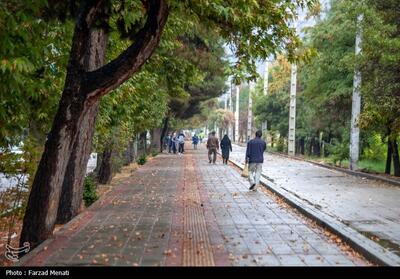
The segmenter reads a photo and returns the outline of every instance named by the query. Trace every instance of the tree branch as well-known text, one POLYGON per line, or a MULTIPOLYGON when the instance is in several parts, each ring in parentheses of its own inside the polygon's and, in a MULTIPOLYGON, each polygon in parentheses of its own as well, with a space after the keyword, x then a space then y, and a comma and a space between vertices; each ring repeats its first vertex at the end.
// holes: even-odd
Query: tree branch
POLYGON ((90 29, 97 15, 100 8, 105 2, 105 0, 92 0, 90 1, 86 1, 83 3, 78 16, 76 22, 74 33, 73 43, 71 49, 69 61, 69 68, 73 68, 77 65, 78 69, 82 70, 84 62, 83 63, 83 58, 86 52, 88 40, 86 39, 89 37, 90 29))
POLYGON ((116 58, 107 64, 97 70, 86 73, 86 80, 84 92, 87 94, 87 99, 97 99, 116 88, 128 79, 139 70, 141 66, 145 63, 155 50, 159 43, 162 32, 168 17, 168 7, 165 0, 149 0, 149 10, 146 23, 143 28, 136 33, 134 37, 134 41, 130 47, 129 47, 116 58))

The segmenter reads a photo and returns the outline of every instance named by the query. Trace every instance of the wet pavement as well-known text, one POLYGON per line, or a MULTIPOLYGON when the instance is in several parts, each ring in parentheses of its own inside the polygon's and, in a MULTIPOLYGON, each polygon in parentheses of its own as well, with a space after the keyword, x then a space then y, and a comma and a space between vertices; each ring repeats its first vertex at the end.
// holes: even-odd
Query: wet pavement
MULTIPOLYGON (((400 188, 383 182, 349 175, 339 171, 327 169, 307 162, 291 159, 267 153, 263 167, 263 174, 273 183, 288 193, 294 195, 323 213, 339 221, 400 256, 400 188)), ((240 163, 244 163, 245 147, 234 145, 230 158, 240 163)))
POLYGON ((69 223, 48 240, 21 260, 21 265, 76 266, 84 265, 151 266, 312 266, 328 265, 343 266, 368 265, 366 261, 326 236, 326 232, 287 206, 281 203, 270 193, 262 189, 255 192, 248 190, 248 183, 233 166, 222 165, 220 161, 215 165, 209 164, 205 150, 201 149, 196 151, 190 150, 182 156, 162 153, 134 172, 92 206, 69 223))

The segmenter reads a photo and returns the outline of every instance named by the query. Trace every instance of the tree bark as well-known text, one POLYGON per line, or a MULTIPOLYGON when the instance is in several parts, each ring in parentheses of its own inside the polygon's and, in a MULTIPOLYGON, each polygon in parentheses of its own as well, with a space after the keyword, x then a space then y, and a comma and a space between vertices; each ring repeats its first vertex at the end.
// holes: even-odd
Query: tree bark
POLYGON ((169 124, 169 118, 168 116, 164 118, 162 131, 161 134, 161 140, 160 138, 161 147, 160 152, 163 152, 163 149, 164 145, 163 145, 165 137, 167 133, 169 124))
POLYGON ((393 141, 392 139, 392 152, 393 160, 394 172, 394 176, 400 177, 400 164, 399 153, 397 141, 395 138, 393 141))
POLYGON ((155 150, 160 151, 162 147, 161 140, 162 128, 153 128, 151 132, 151 145, 150 147, 152 151, 155 150))
POLYGON ((101 184, 107 184, 111 182, 113 173, 112 169, 112 165, 113 149, 112 144, 108 144, 110 145, 107 145, 102 153, 102 162, 99 171, 98 178, 98 182, 101 184))
POLYGON ((388 137, 387 152, 387 157, 386 162, 385 173, 390 175, 391 173, 392 156, 392 144, 390 139, 388 137))
POLYGON ((314 155, 319 156, 321 156, 321 152, 319 140, 315 140, 314 143, 314 155))
POLYGON ((134 144, 134 140, 130 140, 126 149, 124 153, 124 165, 126 166, 132 163, 135 157, 134 144))
MULTIPOLYGON (((95 124, 99 109, 100 100, 96 100, 83 117, 83 126, 78 130, 78 134, 70 157, 64 178, 56 222, 60 224, 66 223, 78 214, 82 204, 83 192, 83 185, 88 161, 91 152, 92 140, 95 130, 95 124)), ((90 32, 89 44, 85 64, 85 69, 89 71, 94 70, 102 66, 104 62, 106 45, 106 35, 104 29, 93 28, 90 32)))
POLYGON ((303 156, 305 153, 305 142, 304 138, 301 138, 300 141, 300 152, 303 156))
POLYGON ((57 112, 42 155, 32 186, 23 222, 20 240, 21 246, 27 241, 32 249, 52 235, 57 216, 62 186, 69 162, 80 129, 86 129, 88 124, 85 120, 85 117, 101 97, 117 87, 139 70, 152 54, 158 45, 162 31, 168 17, 168 7, 165 0, 147 0, 148 13, 145 25, 136 35, 132 45, 111 62, 94 71, 87 72, 84 65, 85 57, 89 48, 90 31, 99 16, 99 12, 104 4, 108 4, 108 1, 96 0, 98 1, 84 1, 76 22, 65 84, 57 112))

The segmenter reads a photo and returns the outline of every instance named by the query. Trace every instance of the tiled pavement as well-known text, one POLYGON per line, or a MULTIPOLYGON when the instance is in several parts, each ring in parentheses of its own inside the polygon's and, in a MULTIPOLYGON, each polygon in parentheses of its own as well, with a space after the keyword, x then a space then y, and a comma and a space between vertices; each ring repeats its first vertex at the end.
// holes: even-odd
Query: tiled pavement
POLYGON ((354 265, 367 265, 365 261, 343 251, 326 237, 321 229, 310 225, 306 220, 290 209, 283 207, 271 196, 261 191, 249 192, 247 183, 233 167, 223 165, 219 162, 215 165, 208 164, 204 150, 188 151, 184 156, 161 154, 139 169, 96 203, 56 233, 54 237, 33 251, 21 260, 22 265, 72 265, 183 266, 225 266, 229 265, 250 266, 283 266, 354 265))
MULTIPOLYGON (((321 212, 341 222, 375 241, 379 244, 400 256, 400 187, 377 181, 349 175, 339 171, 323 168, 307 162, 285 158, 267 153, 265 157, 263 172, 269 179, 273 179, 274 183, 283 190, 298 197, 308 204, 312 205, 321 212)), ((245 147, 234 145, 230 158, 240 163, 244 163, 245 147)))

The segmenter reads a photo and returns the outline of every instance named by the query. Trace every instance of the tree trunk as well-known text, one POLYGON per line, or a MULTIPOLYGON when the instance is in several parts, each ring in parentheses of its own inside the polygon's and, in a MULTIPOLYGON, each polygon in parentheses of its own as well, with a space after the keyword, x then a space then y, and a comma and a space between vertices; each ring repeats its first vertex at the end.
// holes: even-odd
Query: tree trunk
POLYGON ((315 141, 313 137, 312 137, 310 141, 309 152, 309 156, 312 156, 313 155, 314 145, 314 141, 315 141))
POLYGON ((85 71, 84 61, 89 47, 90 30, 95 22, 99 23, 105 17, 102 13, 104 5, 108 5, 108 1, 83 1, 76 22, 64 88, 56 115, 46 141, 44 151, 34 178, 23 222, 20 240, 21 247, 27 241, 32 249, 52 235, 57 216, 62 187, 70 157, 81 129, 86 130, 88 122, 84 120, 89 111, 100 98, 119 86, 137 72, 149 58, 157 47, 169 13, 166 1, 162 0, 147 0, 147 19, 144 25, 132 38, 133 43, 115 59, 95 71, 85 71))
POLYGON ((126 166, 132 163, 135 157, 134 144, 134 140, 130 140, 128 143, 127 147, 124 153, 124 165, 126 166))
POLYGON ((301 138, 300 141, 300 153, 303 155, 305 155, 305 142, 304 138, 301 138))
MULTIPOLYGON (((78 214, 82 204, 83 194, 83 185, 88 161, 91 152, 92 140, 95 130, 95 124, 99 109, 100 100, 97 100, 88 110, 88 111, 83 117, 83 125, 78 131, 78 133, 68 164, 62 187, 62 192, 56 222, 60 224, 66 223, 78 214)), ((88 51, 86 55, 85 68, 86 70, 91 71, 101 67, 104 63, 106 44, 106 35, 104 29, 92 29, 90 32, 88 51)))
POLYGON ((151 145, 150 147, 153 152, 155 150, 160 151, 162 147, 161 140, 162 128, 153 128, 151 132, 151 145))
POLYGON ((147 145, 146 143, 147 139, 146 141, 147 132, 143 132, 139 134, 138 147, 138 155, 140 156, 145 155, 147 154, 146 145, 147 145))
POLYGON ((385 173, 390 175, 391 173, 392 156, 392 144, 390 139, 388 137, 388 142, 387 147, 388 145, 387 152, 387 157, 386 162, 385 173))
POLYGON ((161 140, 160 138, 161 143, 161 147, 160 152, 163 152, 164 142, 165 137, 167 133, 169 124, 169 118, 168 116, 164 118, 162 131, 161 134, 161 140))
POLYGON ((112 170, 112 159, 113 151, 112 144, 108 144, 110 145, 107 145, 102 153, 102 162, 99 170, 98 181, 101 184, 107 184, 111 182, 113 173, 112 170))
POLYGON ((397 141, 395 138, 393 141, 392 139, 392 152, 393 160, 394 172, 394 176, 400 177, 400 164, 399 153, 397 141))
POLYGON ((319 140, 315 140, 314 143, 314 154, 317 156, 321 156, 321 152, 319 140))

